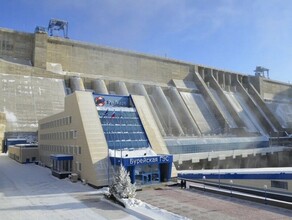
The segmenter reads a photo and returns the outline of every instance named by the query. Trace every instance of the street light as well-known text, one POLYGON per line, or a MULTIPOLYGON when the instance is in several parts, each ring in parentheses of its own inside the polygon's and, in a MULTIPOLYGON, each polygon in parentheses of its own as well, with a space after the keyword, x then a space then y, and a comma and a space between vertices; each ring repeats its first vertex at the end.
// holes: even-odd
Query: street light
POLYGON ((219 188, 221 188, 221 178, 220 167, 219 170, 219 188))
POLYGON ((203 176, 203 180, 204 188, 204 193, 205 191, 205 182, 206 178, 207 177, 203 176))
POLYGON ((232 190, 233 184, 233 180, 230 180, 230 188, 231 198, 232 196, 232 190))
POLYGON ((265 197, 265 204, 267 204, 267 185, 264 185, 265 197))

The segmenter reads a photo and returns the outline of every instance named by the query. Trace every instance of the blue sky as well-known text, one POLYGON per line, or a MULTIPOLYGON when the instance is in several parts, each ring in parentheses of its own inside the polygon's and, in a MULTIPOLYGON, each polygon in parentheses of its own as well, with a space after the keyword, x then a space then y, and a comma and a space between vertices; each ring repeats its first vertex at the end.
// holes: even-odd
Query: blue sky
POLYGON ((0 11, 0 27, 29 32, 34 32, 34 28, 38 25, 47 27, 50 18, 58 18, 69 22, 69 38, 101 45, 170 58, 246 74, 253 75, 256 66, 263 66, 270 69, 270 79, 292 83, 292 1, 288 0, 57 0, 9 0, 2 3, 0 11))

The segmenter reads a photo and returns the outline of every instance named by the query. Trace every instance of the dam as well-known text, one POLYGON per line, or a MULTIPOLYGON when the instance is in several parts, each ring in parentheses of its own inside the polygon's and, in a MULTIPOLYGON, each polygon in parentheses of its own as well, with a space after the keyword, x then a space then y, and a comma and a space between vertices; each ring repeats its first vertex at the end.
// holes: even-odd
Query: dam
POLYGON ((96 45, 64 38, 51 36, 43 32, 27 33, 1 28, 0 33, 0 91, 1 135, 2 141, 7 137, 21 137, 38 131, 38 121, 63 111, 65 107, 65 98, 73 93, 82 91, 108 95, 125 96, 144 96, 151 115, 166 146, 168 153, 174 155, 173 161, 177 169, 181 167, 188 168, 203 160, 208 162, 211 168, 218 166, 218 160, 225 160, 228 156, 234 159, 238 157, 246 158, 250 155, 271 155, 288 151, 291 156, 292 110, 292 85, 283 82, 279 82, 262 76, 239 73, 172 59, 96 45), (217 154, 215 152, 225 152, 226 156, 217 154))

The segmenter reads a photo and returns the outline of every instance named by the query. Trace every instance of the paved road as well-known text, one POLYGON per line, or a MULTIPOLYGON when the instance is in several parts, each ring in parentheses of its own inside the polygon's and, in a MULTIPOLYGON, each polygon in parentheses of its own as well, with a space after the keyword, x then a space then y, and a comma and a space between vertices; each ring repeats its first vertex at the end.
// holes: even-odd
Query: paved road
POLYGON ((292 211, 267 205, 255 203, 226 196, 212 194, 194 190, 182 189, 178 187, 163 187, 158 190, 151 188, 143 188, 143 190, 138 193, 136 197, 141 200, 152 205, 191 219, 218 220, 216 219, 229 220, 241 219, 245 220, 254 219, 261 219, 268 220, 273 219, 277 220, 292 219, 292 211))

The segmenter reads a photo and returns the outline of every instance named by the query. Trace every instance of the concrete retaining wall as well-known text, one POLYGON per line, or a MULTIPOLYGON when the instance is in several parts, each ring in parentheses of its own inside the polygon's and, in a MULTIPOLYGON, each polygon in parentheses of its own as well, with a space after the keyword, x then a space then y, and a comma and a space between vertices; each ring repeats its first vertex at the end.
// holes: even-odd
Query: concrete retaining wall
POLYGON ((47 47, 47 62, 57 63, 61 63, 64 70, 68 71, 115 77, 119 77, 128 79, 163 82, 168 82, 172 79, 184 79, 189 73, 189 65, 182 63, 140 54, 128 52, 120 50, 87 44, 70 40, 49 37, 47 47))
POLYGON ((32 59, 33 45, 34 35, 32 34, 14 31, 5 29, 1 29, 0 34, 0 57, 3 58, 16 59, 14 60, 20 62, 31 61, 32 59))

